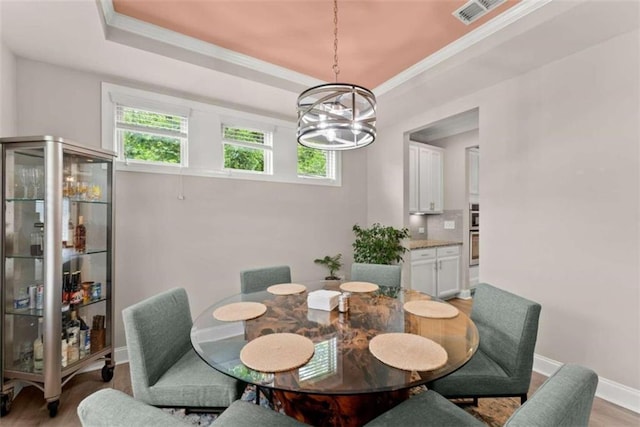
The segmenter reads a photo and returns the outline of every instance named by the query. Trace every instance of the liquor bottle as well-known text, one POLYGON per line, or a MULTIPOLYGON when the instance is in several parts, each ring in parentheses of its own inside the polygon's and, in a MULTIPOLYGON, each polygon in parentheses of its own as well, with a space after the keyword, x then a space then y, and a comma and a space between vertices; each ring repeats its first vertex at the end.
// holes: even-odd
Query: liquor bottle
POLYGON ((33 369, 34 373, 42 373, 44 365, 44 349, 43 342, 42 329, 43 319, 38 317, 38 336, 33 344, 34 357, 33 362, 33 369))
POLYGON ((64 272, 63 275, 63 291, 62 300, 63 304, 67 304, 70 302, 71 298, 71 281, 70 272, 64 272))
POLYGON ((76 252, 84 253, 86 250, 86 228, 83 222, 83 216, 78 216, 78 223, 75 228, 74 239, 74 247, 76 252))
POLYGON ((82 291, 80 283, 81 281, 80 276, 81 278, 81 271, 77 271, 71 274, 71 280, 70 303, 73 304, 77 304, 81 303, 83 298, 82 295, 82 291))
POLYGON ((63 368, 67 366, 68 364, 68 344, 67 340, 66 331, 64 331, 61 336, 61 364, 63 368))
POLYGON ((80 337, 79 341, 80 353, 80 357, 82 358, 90 355, 90 341, 91 343, 90 334, 90 330, 88 326, 84 320, 79 316, 80 326, 80 337))
POLYGON ((67 271, 65 271, 62 275, 62 303, 64 304, 68 304, 71 300, 71 275, 72 274, 67 271))
POLYGON ((72 344, 78 346, 79 338, 79 333, 81 324, 77 317, 77 313, 74 309, 70 313, 70 319, 67 324, 66 327, 67 334, 69 338, 69 344, 72 344), (73 333, 73 338, 72 336, 73 333))

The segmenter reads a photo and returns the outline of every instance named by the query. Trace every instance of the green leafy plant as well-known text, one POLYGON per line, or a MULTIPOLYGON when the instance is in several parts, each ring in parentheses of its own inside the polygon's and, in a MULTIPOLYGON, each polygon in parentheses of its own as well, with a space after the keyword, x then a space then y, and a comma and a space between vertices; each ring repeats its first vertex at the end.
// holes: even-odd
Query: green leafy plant
POLYGON ((329 276, 325 277, 325 280, 337 280, 341 279, 334 274, 342 267, 341 254, 338 254, 332 257, 328 255, 321 259, 315 259, 314 262, 325 266, 329 269, 329 276))
POLYGON ((363 228, 357 225, 352 226, 356 237, 353 245, 354 251, 354 261, 359 263, 382 264, 392 264, 397 263, 403 260, 403 254, 408 250, 401 243, 402 239, 409 237, 409 230, 406 228, 399 229, 389 226, 383 226, 379 223, 375 223, 369 228, 363 228))

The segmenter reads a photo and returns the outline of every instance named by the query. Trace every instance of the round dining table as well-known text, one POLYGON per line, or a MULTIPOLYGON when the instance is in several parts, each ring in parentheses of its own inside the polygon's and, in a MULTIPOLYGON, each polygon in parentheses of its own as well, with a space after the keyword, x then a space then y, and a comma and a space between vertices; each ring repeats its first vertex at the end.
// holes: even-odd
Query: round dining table
POLYGON ((199 356, 214 369, 233 378, 272 391, 274 406, 288 415, 308 424, 318 426, 360 426, 409 397, 411 389, 447 375, 464 365, 477 350, 479 339, 477 328, 469 317, 461 311, 453 318, 434 318, 418 316, 403 309, 406 302, 418 300, 438 300, 426 294, 402 288, 380 286, 377 291, 351 294, 348 312, 328 311, 307 308, 307 297, 310 292, 321 289, 339 290, 339 281, 320 281, 306 284, 306 291, 290 295, 275 295, 265 291, 235 295, 217 302, 206 309, 195 319, 191 332, 192 345, 199 356), (300 367, 277 373, 261 372, 249 368, 241 362, 240 353, 243 347, 254 339, 273 333, 294 333, 308 338, 313 342, 315 350, 311 359, 300 367), (427 371, 409 371, 390 366, 377 359, 369 349, 369 341, 378 335, 392 332, 409 333, 425 337, 442 346, 448 356, 443 366, 427 371), (212 316, 216 309, 236 302, 258 302, 266 305, 266 312, 253 320, 221 321, 212 316))

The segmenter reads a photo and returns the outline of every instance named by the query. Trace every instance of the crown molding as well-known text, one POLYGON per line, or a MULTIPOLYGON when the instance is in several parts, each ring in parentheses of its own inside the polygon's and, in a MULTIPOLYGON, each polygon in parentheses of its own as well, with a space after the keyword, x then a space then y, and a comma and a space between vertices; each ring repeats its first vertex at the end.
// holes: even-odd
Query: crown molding
POLYGON ((535 11, 553 0, 522 0, 521 2, 460 38, 419 62, 410 67, 373 89, 374 93, 379 96, 395 88, 421 74, 490 36, 527 15, 535 11))

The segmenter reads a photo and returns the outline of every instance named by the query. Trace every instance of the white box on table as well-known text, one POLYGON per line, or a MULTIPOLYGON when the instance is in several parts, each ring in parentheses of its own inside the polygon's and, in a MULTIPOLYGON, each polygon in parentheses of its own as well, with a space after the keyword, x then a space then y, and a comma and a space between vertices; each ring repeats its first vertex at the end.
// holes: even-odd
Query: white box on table
POLYGON ((307 300, 308 308, 328 311, 332 311, 338 304, 338 298, 341 293, 337 291, 323 290, 316 290, 308 294, 307 300))

